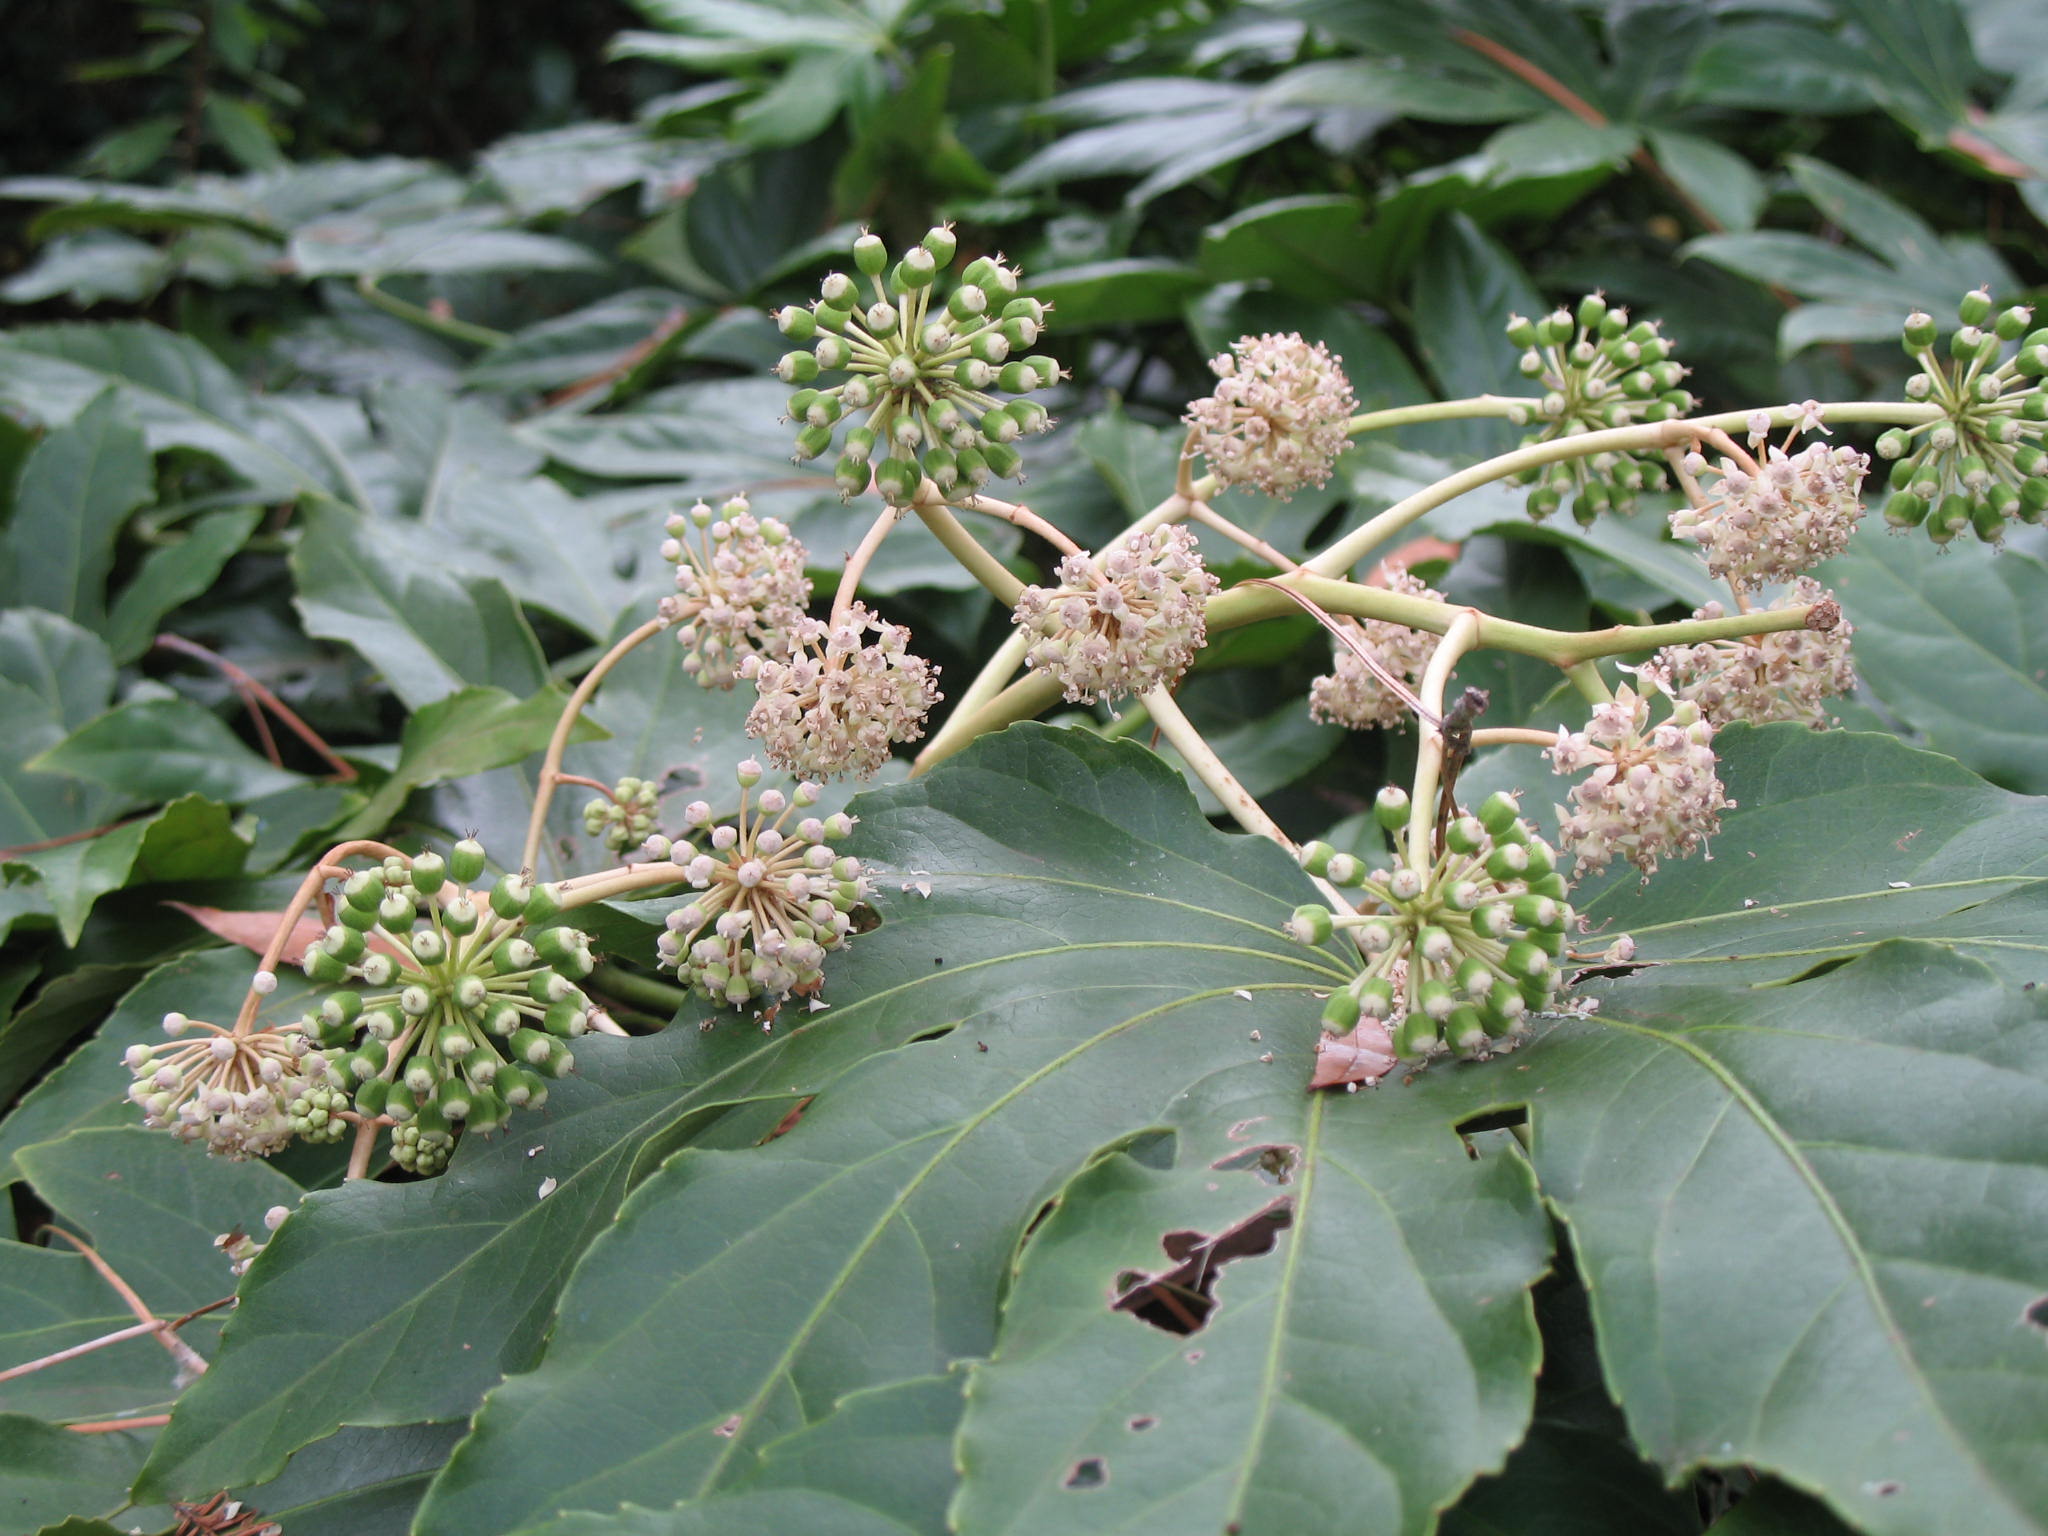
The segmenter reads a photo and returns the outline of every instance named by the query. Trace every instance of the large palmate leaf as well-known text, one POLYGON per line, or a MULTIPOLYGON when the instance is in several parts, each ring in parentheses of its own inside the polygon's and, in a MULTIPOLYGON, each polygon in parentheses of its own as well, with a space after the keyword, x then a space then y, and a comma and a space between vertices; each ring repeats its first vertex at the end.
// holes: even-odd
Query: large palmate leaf
MULTIPOLYGON (((1089 1270, 1085 1287, 1135 1349, 1164 1348, 1175 1373, 1149 1401, 1184 1451, 1231 1463, 1262 1499, 1291 1477, 1303 1422, 1333 1410, 1375 1443, 1348 1471, 1386 1457, 1379 1494, 1416 1529, 1478 1472, 1499 1463, 1526 1418, 1535 1339, 1523 1289, 1544 1265, 1546 1236, 1525 1175, 1513 1165, 1470 1162, 1450 1131, 1460 1078, 1403 1107, 1425 1131, 1401 1158, 1375 1158, 1367 1100, 1308 1101, 1301 1088, 1317 1027, 1313 993, 1339 975, 1329 957, 1285 940, 1275 927, 1309 887, 1271 845, 1212 831, 1174 775, 1141 748, 1027 726, 989 740, 925 780, 863 797, 865 853, 892 868, 878 900, 885 917, 837 979, 823 1029, 877 1031, 883 1018, 926 1039, 873 1056, 828 1086, 793 1129, 757 1149, 684 1151, 646 1183, 578 1269, 545 1362, 497 1390, 421 1512, 423 1531, 507 1531, 563 1511, 711 1498, 754 1477, 771 1441, 826 1418, 846 1395, 935 1372, 992 1346, 1001 1278, 1034 1213, 1101 1150, 1187 1120, 1185 1172, 1166 1178, 1121 1252, 1089 1270), (1299 1209, 1271 1256, 1242 1259, 1245 1339, 1190 1370, 1177 1340, 1103 1306, 1120 1263, 1169 1270, 1161 1238, 1186 1228, 1217 1236, 1280 1200, 1299 1209), (1362 1293, 1337 1271, 1362 1256, 1338 1231, 1363 1217, 1400 1242, 1378 1258, 1406 1295, 1417 1354, 1379 1378, 1259 1389, 1269 1353, 1302 1350, 1353 1311, 1362 1293), (1268 1142, 1293 1147, 1302 1183, 1276 1191, 1256 1171, 1268 1142), (1238 1403, 1237 1439, 1221 1421, 1197 1431, 1198 1402, 1238 1403), (1335 1186, 1311 1210, 1307 1171, 1335 1186), (1468 1363, 1445 1370, 1446 1346, 1468 1363)), ((1045 1465, 1054 1490, 1071 1469, 1042 1432, 1006 1460, 1045 1465)), ((763 1069, 761 1087, 797 1094, 801 1080, 763 1069)), ((1074 1433, 1098 1411, 1073 1392, 1074 1433)))

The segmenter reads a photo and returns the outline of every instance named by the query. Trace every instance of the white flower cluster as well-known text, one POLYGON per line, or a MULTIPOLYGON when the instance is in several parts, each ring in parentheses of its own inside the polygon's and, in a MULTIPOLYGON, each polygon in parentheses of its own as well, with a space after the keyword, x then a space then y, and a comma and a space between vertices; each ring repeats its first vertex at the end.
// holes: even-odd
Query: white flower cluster
POLYGON ((1575 874, 1603 869, 1618 854, 1649 876, 1664 856, 1686 856, 1719 829, 1718 813, 1735 805, 1725 795, 1711 746, 1715 729, 1691 700, 1675 700, 1668 720, 1653 727, 1648 719, 1655 678, 1644 678, 1651 688, 1639 693, 1624 684, 1611 701, 1597 705, 1584 732, 1559 731, 1557 741, 1547 752, 1557 773, 1573 773, 1590 764, 1595 771, 1570 789, 1571 810, 1558 806, 1560 838, 1575 854, 1575 874))
POLYGON ((703 502, 669 516, 662 557, 676 565, 676 594, 661 601, 660 615, 676 624, 676 635, 685 652, 684 669, 709 688, 730 689, 740 677, 742 664, 749 655, 787 656, 789 632, 803 616, 812 588, 804 573, 805 550, 777 518, 754 518, 744 497, 734 497, 716 514, 703 502))
POLYGON ((297 1135, 313 1141, 335 1141, 348 1129, 337 1113, 347 1105, 346 1095, 328 1086, 325 1059, 298 1030, 258 1030, 243 1034, 173 1012, 164 1018, 164 1031, 174 1037, 196 1029, 202 1037, 172 1046, 132 1045, 123 1058, 134 1077, 127 1096, 143 1110, 148 1127, 169 1130, 182 1141, 203 1141, 210 1152, 235 1160, 272 1155, 297 1135))
MULTIPOLYGON (((1358 730, 1399 727, 1409 715, 1406 704, 1345 645, 1334 646, 1334 672, 1313 679, 1308 701, 1312 718, 1358 730)), ((1390 672, 1416 687, 1438 642, 1436 635, 1386 621, 1368 619, 1344 621, 1357 637, 1390 672)), ((1388 566, 1385 585, 1389 591, 1441 602, 1445 597, 1399 566, 1388 566)))
MULTIPOLYGON (((1771 604, 1770 610, 1806 605, 1834 620, 1828 628, 1810 627, 1662 649, 1651 664, 1660 687, 1677 698, 1692 702, 1717 726, 1737 721, 1759 724, 1784 721, 1820 727, 1830 723, 1826 701, 1852 691, 1857 678, 1849 653, 1854 627, 1840 616, 1831 594, 1809 577, 1800 577, 1771 604)), ((1694 612, 1695 619, 1718 619, 1724 614, 1720 603, 1710 603, 1694 612)))
POLYGON ((1025 660, 1060 681, 1070 702, 1113 699, 1173 683, 1186 671, 1205 639, 1204 606, 1220 583, 1205 568, 1189 529, 1175 526, 1131 532, 1096 559, 1084 552, 1065 556, 1057 567, 1059 587, 1026 586, 1017 603, 1013 620, 1032 641, 1025 660))
POLYGON ((743 801, 735 823, 713 826, 710 805, 699 801, 686 809, 685 823, 709 844, 708 852, 679 847, 670 852, 700 895, 669 914, 657 945, 661 965, 674 967, 680 979, 713 1000, 737 1006, 756 998, 771 1002, 819 990, 825 953, 845 946, 853 933, 849 912, 868 892, 857 860, 836 854, 829 843, 850 834, 855 820, 842 812, 826 818, 806 817, 789 827, 790 814, 814 805, 822 789, 816 783, 800 782, 792 795, 771 788, 748 803, 746 792, 761 778, 761 765, 748 759, 737 766, 743 801))
POLYGON ((757 655, 748 657, 740 674, 755 681, 760 695, 746 720, 746 731, 762 742, 770 761, 792 773, 826 778, 852 773, 869 778, 885 763, 892 743, 914 741, 922 735, 925 718, 938 699, 937 667, 908 651, 909 630, 883 620, 857 601, 843 619, 831 624, 806 618, 793 627, 791 657, 786 661, 757 655))
POLYGON ((1251 483, 1268 495, 1285 500, 1304 485, 1322 486, 1348 441, 1348 423, 1358 404, 1339 360, 1320 342, 1310 346, 1298 333, 1268 334, 1236 341, 1230 353, 1216 356, 1209 364, 1220 380, 1212 395, 1191 403, 1183 421, 1196 430, 1195 447, 1223 486, 1251 483))
POLYGON ((1689 474, 1713 473, 1720 477, 1701 506, 1683 506, 1669 516, 1673 536, 1696 543, 1712 574, 1745 591, 1794 577, 1843 550, 1864 510, 1859 497, 1869 458, 1853 448, 1816 442, 1789 456, 1783 447, 1770 447, 1755 474, 1724 457, 1715 469, 1696 451, 1684 461, 1689 474))

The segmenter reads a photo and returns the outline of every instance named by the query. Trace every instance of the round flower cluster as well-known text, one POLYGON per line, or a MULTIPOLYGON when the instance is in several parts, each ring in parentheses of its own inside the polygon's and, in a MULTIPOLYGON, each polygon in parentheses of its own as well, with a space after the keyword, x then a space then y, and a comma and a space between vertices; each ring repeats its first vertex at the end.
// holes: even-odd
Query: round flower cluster
POLYGON ((507 873, 485 893, 469 888, 484 872, 485 851, 466 838, 445 859, 431 851, 357 872, 344 881, 334 923, 305 953, 302 967, 318 983, 360 982, 362 988, 333 991, 297 1027, 327 1048, 328 1083, 352 1092, 357 1113, 394 1120, 393 1158, 419 1174, 444 1166, 458 1125, 483 1134, 501 1128, 512 1110, 545 1102, 548 1082, 574 1069, 567 1041, 586 1032, 595 1007, 577 984, 595 967, 586 934, 560 922, 560 892, 507 873))
POLYGON ((2048 399, 2040 384, 2048 374, 2048 330, 2030 330, 2032 309, 2015 305, 1993 316, 1991 295, 1981 288, 1965 296, 1959 307, 1960 327, 1950 337, 1948 364, 1936 354, 1937 324, 1931 316, 1917 311, 1904 323, 1904 348, 1922 369, 1907 380, 1907 398, 1937 404, 1944 413, 1930 424, 1888 430, 1877 439, 1878 456, 1892 463, 1886 521, 1898 529, 1922 524, 1937 543, 1946 544, 1968 527, 1987 542, 1997 542, 2011 518, 2035 524, 2048 515, 2048 399), (2001 362, 2005 344, 2017 342, 2016 354, 2001 362))
POLYGON ((756 682, 759 697, 746 719, 745 730, 761 742, 771 761, 791 773, 829 778, 851 772, 869 778, 885 763, 892 743, 914 741, 922 735, 924 718, 938 699, 936 666, 908 652, 909 630, 879 618, 862 603, 854 602, 845 615, 829 623, 807 618, 794 627, 789 660, 750 656, 742 673, 756 682))
MULTIPOLYGON (((1358 730, 1399 727, 1408 717, 1408 707, 1347 645, 1334 646, 1334 672, 1313 679, 1308 697, 1312 719, 1358 730)), ((1345 620, 1346 628, 1393 674, 1416 687, 1438 642, 1435 635, 1386 620, 1345 620)), ((1392 592, 1442 602, 1445 597, 1399 566, 1386 567, 1385 587, 1392 592)))
POLYGON ((619 780, 610 795, 594 797, 584 807, 583 820, 586 833, 593 836, 601 835, 606 849, 616 853, 640 845, 655 830, 659 788, 655 781, 626 777, 619 780))
MULTIPOLYGON (((1809 577, 1800 577, 1768 608, 1809 607, 1833 621, 1823 628, 1810 622, 1806 628, 1662 649, 1656 656, 1651 669, 1662 691, 1695 704, 1716 727, 1736 721, 1758 724, 1785 721, 1821 727, 1829 723, 1827 700, 1850 692, 1857 681, 1849 650, 1854 627, 1842 618, 1831 594, 1809 577)), ((1720 603, 1710 603, 1694 612, 1695 619, 1718 619, 1724 614, 1720 603)))
POLYGON ((1784 447, 1770 446, 1761 465, 1743 467, 1724 457, 1714 470, 1696 450, 1684 460, 1688 474, 1714 473, 1720 478, 1701 506, 1684 505, 1669 515, 1673 536, 1696 544, 1711 573, 1745 591, 1793 577, 1842 551, 1863 514, 1860 493, 1869 458, 1851 447, 1832 448, 1817 441, 1789 457, 1784 447))
MULTIPOLYGON (((1373 1079, 1378 1072, 1359 1073, 1359 1053, 1345 1044, 1384 1033, 1385 1051, 1395 1057, 1417 1062, 1450 1049, 1472 1058, 1508 1048, 1528 1029, 1529 1014, 1550 1008, 1565 984, 1557 963, 1574 916, 1555 850, 1538 836, 1511 796, 1499 793, 1447 825, 1442 852, 1427 871, 1404 864, 1368 871, 1363 861, 1318 842, 1302 847, 1301 865, 1339 888, 1364 890, 1371 900, 1358 914, 1338 915, 1315 903, 1298 908, 1285 931, 1306 943, 1321 944, 1336 930, 1347 931, 1367 958, 1364 969, 1329 998, 1321 1016, 1327 1033, 1312 1086, 1373 1079)), ((1379 795, 1374 811, 1382 826, 1397 835, 1409 818, 1410 798, 1396 787, 1379 795)))
POLYGON ((1193 534, 1182 526, 1130 532, 1098 558, 1082 552, 1065 556, 1057 566, 1058 587, 1025 586, 1012 619, 1031 641, 1026 664, 1046 671, 1063 685, 1066 700, 1080 702, 1117 698, 1173 684, 1187 669, 1205 640, 1204 605, 1220 584, 1204 566, 1193 534))
MULTIPOLYGON (((1630 321, 1626 309, 1610 308, 1597 293, 1582 299, 1575 313, 1560 309, 1537 321, 1510 315, 1507 336, 1522 352, 1520 372, 1543 385, 1544 394, 1510 419, 1520 424, 1541 423, 1521 446, 1681 416, 1692 409, 1695 397, 1678 385, 1690 372, 1671 357, 1672 345, 1659 334, 1659 322, 1630 321)), ((1532 518, 1547 518, 1570 492, 1573 516, 1589 526, 1602 511, 1632 511, 1638 491, 1661 489, 1665 483, 1664 466, 1653 454, 1606 453, 1572 458, 1517 477, 1519 483, 1534 483, 1525 503, 1532 518)))
POLYGON ((992 476, 1021 479, 1016 439, 1052 425, 1046 407, 1029 399, 999 400, 992 390, 1020 396, 1051 387, 1061 378, 1057 363, 1047 355, 1024 355, 1043 331, 1046 307, 1019 292, 1020 275, 997 258, 978 257, 967 265, 957 286, 941 300, 937 277, 954 259, 957 243, 950 228, 935 228, 892 265, 883 240, 865 233, 852 246, 859 279, 834 271, 823 280, 818 301, 776 312, 781 333, 811 350, 785 353, 775 371, 785 382, 801 386, 789 399, 789 416, 799 424, 795 456, 799 463, 828 451, 841 421, 866 417, 848 431, 834 473, 843 496, 859 495, 872 482, 891 506, 908 506, 926 475, 944 493, 979 490, 992 476), (814 381, 839 370, 851 377, 822 389, 814 381), (873 297, 864 304, 863 279, 873 297))
POLYGON ((753 517, 745 497, 734 497, 716 514, 703 502, 668 517, 661 555, 676 566, 676 595, 662 599, 658 612, 677 626, 675 633, 685 652, 683 668, 707 688, 730 689, 738 679, 744 658, 757 654, 779 656, 786 654, 788 630, 803 616, 812 588, 804 572, 806 551, 779 519, 753 517))
POLYGON ((822 790, 816 782, 799 782, 792 795, 771 788, 748 800, 763 771, 760 764, 749 759, 736 766, 743 797, 735 822, 713 826, 710 805, 696 802, 684 812, 691 838, 702 837, 709 850, 699 850, 695 842, 651 849, 681 865, 698 895, 669 914, 657 945, 661 965, 675 968, 680 980, 714 1001, 739 1007, 754 999, 777 1003, 793 994, 815 994, 822 985, 824 957, 851 940, 850 910, 868 894, 858 860, 836 854, 830 843, 850 835, 855 819, 841 812, 825 818, 806 816, 790 827, 790 816, 815 804, 822 790))
POLYGON ((198 1038, 167 1046, 139 1043, 128 1048, 123 1059, 133 1076, 127 1097, 143 1109, 146 1126, 171 1130, 180 1140, 204 1142, 209 1152, 239 1161, 251 1156, 266 1157, 280 1150, 296 1135, 320 1142, 338 1140, 348 1128, 338 1115, 348 1101, 328 1083, 325 1059, 296 1025, 241 1033, 173 1012, 163 1019, 163 1032, 175 1038, 197 1030, 198 1038))
POLYGON ((1310 345, 1297 333, 1269 334, 1234 341, 1231 352, 1214 357, 1209 365, 1220 381, 1211 395, 1191 403, 1182 421, 1195 431, 1194 450, 1203 456, 1221 486, 1252 484, 1267 495, 1287 501, 1300 487, 1324 485, 1349 439, 1349 421, 1358 404, 1338 358, 1321 342, 1310 345))
POLYGON ((1646 676, 1644 693, 1622 685, 1613 700, 1597 705, 1586 730, 1573 734, 1560 727, 1556 743, 1545 751, 1557 773, 1569 774, 1591 764, 1595 771, 1569 791, 1572 808, 1558 807, 1560 838, 1575 855, 1574 875, 1604 869, 1615 855, 1623 856, 1648 878, 1664 856, 1685 857, 1719 829, 1718 813, 1735 805, 1725 796, 1711 744, 1716 730, 1692 700, 1674 700, 1669 719, 1653 727, 1648 719, 1656 678, 1646 676))

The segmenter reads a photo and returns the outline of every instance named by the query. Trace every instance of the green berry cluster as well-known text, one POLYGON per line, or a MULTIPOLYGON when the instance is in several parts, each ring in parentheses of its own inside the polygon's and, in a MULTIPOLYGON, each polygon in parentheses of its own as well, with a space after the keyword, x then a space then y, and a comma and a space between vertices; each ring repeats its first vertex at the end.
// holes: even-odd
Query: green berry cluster
POLYGON ((297 1027, 326 1051, 328 1083, 353 1094, 355 1110, 366 1117, 385 1115, 395 1122, 391 1153, 400 1165, 424 1175, 444 1166, 457 1126, 486 1134, 501 1127, 514 1109, 544 1103, 548 1081, 573 1070, 568 1041, 586 1032, 594 1006, 578 985, 595 966, 586 935, 560 921, 560 892, 516 874, 504 874, 486 891, 474 888, 485 870, 486 853, 473 839, 463 839, 445 858, 431 851, 351 874, 343 885, 334 925, 306 951, 302 967, 316 982, 359 984, 332 992, 297 1027))
MULTIPOLYGON (((1507 1048, 1527 1030, 1527 1016, 1551 1006, 1564 985, 1558 961, 1574 916, 1555 852, 1520 815, 1514 798, 1497 792, 1472 813, 1450 821, 1441 854, 1427 871, 1403 863, 1370 872, 1359 858, 1314 841, 1301 848, 1302 867, 1340 888, 1363 890, 1371 900, 1356 914, 1338 915, 1314 903, 1297 909, 1286 931, 1305 942, 1320 944, 1336 930, 1349 931, 1367 958, 1365 968, 1326 1002, 1322 1023, 1333 1035, 1353 1031, 1365 1016, 1386 1024, 1396 1056, 1417 1062, 1449 1050, 1471 1058, 1507 1048)), ((1407 793, 1391 787, 1381 792, 1374 810, 1381 824, 1397 836, 1410 817, 1407 793)))
POLYGON ((659 791, 657 782, 626 776, 618 781, 610 795, 594 797, 583 808, 583 821, 586 834, 602 837, 604 847, 615 853, 640 846, 655 829, 659 791))
MULTIPOLYGON (((1672 358, 1672 344, 1659 334, 1659 321, 1631 321, 1625 308, 1611 308, 1599 294, 1582 298, 1575 313, 1561 308, 1537 321, 1511 314, 1506 328, 1510 341, 1521 350, 1520 372, 1543 385, 1544 394, 1511 419, 1537 428, 1522 440, 1522 446, 1685 415, 1694 407, 1694 397, 1679 385, 1689 371, 1672 358)), ((1665 469, 1655 454, 1605 453, 1574 458, 1517 476, 1517 483, 1532 485, 1526 504, 1530 516, 1539 520, 1553 514, 1570 492, 1575 520, 1588 526, 1604 511, 1632 512, 1639 492, 1664 488, 1665 469)))
POLYGON ((1022 478, 1016 438, 1048 429, 1052 420, 1043 404, 1024 398, 1001 401, 992 390, 1020 397, 1056 384, 1061 370, 1051 357, 1028 353, 1043 330, 1046 306, 1019 293, 1020 275, 997 258, 979 257, 967 264, 957 285, 943 295, 937 277, 954 259, 957 243, 950 228, 935 228, 893 264, 882 238, 864 233, 852 247, 859 278, 835 271, 823 279, 818 302, 777 311, 777 324, 788 339, 810 347, 784 354, 775 371, 785 382, 800 386, 789 400, 789 415, 799 426, 794 458, 801 463, 827 452, 842 421, 851 422, 834 472, 843 496, 860 494, 873 482, 890 506, 908 506, 926 476, 945 494, 977 491, 993 477, 1022 478), (849 378, 820 388, 822 376, 844 371, 849 378))
POLYGON ((1922 368, 1906 382, 1908 399, 1936 404, 1944 414, 1928 424, 1885 431, 1876 442, 1879 456, 1891 463, 1885 518, 1895 528, 1922 526, 1938 544, 1947 544, 1967 528, 1986 542, 1999 542, 2009 520, 2039 523, 2048 512, 2048 397, 2040 383, 2048 374, 2048 330, 2030 330, 2034 312, 2027 306, 2012 306, 1994 315, 1991 294, 1981 288, 1966 295, 1959 305, 1959 327, 1950 335, 1946 362, 1936 353, 1937 322, 1923 311, 1909 315, 1903 330, 1904 349, 1922 368), (2013 355, 2000 361, 2007 344, 2018 343, 2013 355))

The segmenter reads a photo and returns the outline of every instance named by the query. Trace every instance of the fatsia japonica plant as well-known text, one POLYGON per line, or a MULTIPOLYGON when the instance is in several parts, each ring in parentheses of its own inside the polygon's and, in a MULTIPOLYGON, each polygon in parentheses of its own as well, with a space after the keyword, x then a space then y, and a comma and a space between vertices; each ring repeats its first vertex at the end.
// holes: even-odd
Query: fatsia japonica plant
POLYGON ((245 1530, 405 1435, 419 1533, 1359 1532, 1564 1528, 1525 1501, 1546 1467, 1575 1461, 1647 1530, 1695 1529, 1609 1431, 1613 1396, 1637 1454, 1672 1478, 1720 1468, 1752 1529, 2039 1531, 2048 1512, 2042 1168, 2007 1158, 1986 1127, 2042 1122, 2038 915, 2048 811, 1890 737, 1832 728, 1855 681, 1851 623, 1813 571, 1859 537, 1994 543, 2048 511, 2048 330, 1973 291, 1951 327, 1911 314, 1905 399, 1703 404, 1663 328, 1600 297, 1504 327, 1530 391, 1363 411, 1340 356, 1291 332, 1245 335, 1212 359, 1213 391, 1188 403, 1172 492, 1091 548, 997 483, 1024 480, 1061 397, 1056 313, 1014 265, 939 228, 902 250, 864 233, 811 301, 776 311, 795 460, 820 463, 867 522, 827 596, 797 530, 735 489, 666 511, 673 591, 620 626, 555 712, 520 847, 344 837, 314 859, 243 965, 220 951, 148 986, 106 1043, 144 1125, 171 1131, 131 1176, 204 1154, 241 1163, 246 1222, 222 1241, 242 1280, 220 1353, 180 1394, 133 1490, 205 1530, 245 1530), (1676 622, 1548 629, 1432 588, 1424 517, 1494 483, 1589 546, 1660 518, 1716 597, 1676 622), (1288 708, 1350 730, 1412 736, 1412 772, 1359 790, 1357 815, 1299 843, 1176 697, 1206 651, 1307 615, 1329 662, 1288 708), (1221 506, 1314 493, 1350 444, 1386 428, 1469 418, 1512 422, 1522 443, 1414 490, 1295 561, 1221 506), (692 696, 737 696, 751 744, 708 777, 594 779, 565 763, 608 683, 650 658, 692 696), (1009 636, 961 683, 859 592, 886 544, 916 523, 1012 614, 1009 636), (1489 655, 1553 669, 1542 726, 1487 724, 1489 655), (257 1162, 345 1149, 340 1187, 301 1196, 257 1162), (583 791, 581 872, 544 875, 555 800, 583 791), (1027 580, 973 524, 1019 528, 1051 552, 1027 580))

